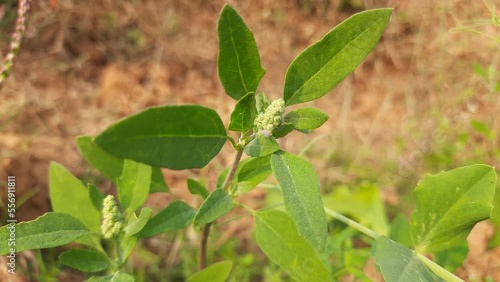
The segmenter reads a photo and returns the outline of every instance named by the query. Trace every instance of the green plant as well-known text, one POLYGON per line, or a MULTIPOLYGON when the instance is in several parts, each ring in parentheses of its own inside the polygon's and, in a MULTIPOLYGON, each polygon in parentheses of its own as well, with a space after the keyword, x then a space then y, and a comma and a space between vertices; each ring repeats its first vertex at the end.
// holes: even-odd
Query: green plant
MULTIPOLYGON (((380 207, 372 200, 378 196, 376 186, 362 185, 363 193, 346 195, 357 199, 360 208, 371 207, 364 210, 344 208, 341 212, 360 218, 358 222, 334 211, 338 203, 325 207, 321 196, 319 179, 311 164, 302 158, 282 150, 277 140, 295 131, 306 133, 321 126, 329 117, 316 108, 304 107, 286 112, 287 107, 318 99, 325 95, 357 67, 379 41, 392 13, 392 9, 376 9, 356 14, 343 22, 299 55, 291 64, 286 74, 283 98, 271 102, 263 92, 255 92, 266 70, 261 66, 258 50, 252 33, 234 9, 227 5, 222 10, 218 27, 219 41, 218 74, 227 95, 237 101, 227 129, 240 133, 238 141, 228 135, 221 119, 214 110, 197 105, 186 105, 153 107, 121 120, 94 137, 84 136, 77 138, 78 147, 86 160, 116 184, 118 203, 113 195, 104 195, 92 184, 84 185, 60 164, 52 163, 50 167, 50 196, 54 212, 50 212, 32 221, 0 227, 0 239, 6 243, 15 229, 14 246, 1 245, 0 253, 15 257, 15 253, 30 249, 51 248, 75 242, 80 245, 59 255, 60 264, 93 274, 87 281, 134 281, 134 276, 126 272, 126 262, 139 240, 194 225, 201 232, 199 271, 188 277, 186 281, 225 281, 230 275, 233 262, 228 260, 215 263, 207 262, 207 244, 210 231, 215 221, 239 206, 254 217, 256 241, 263 253, 292 279, 300 281, 329 281, 345 273, 329 262, 331 251, 341 247, 346 271, 362 278, 361 268, 369 256, 368 252, 357 252, 348 241, 356 231, 374 239, 371 253, 386 281, 433 280, 436 276, 449 281, 460 280, 452 274, 423 255, 432 252, 436 257, 445 256, 461 244, 476 222, 489 218, 496 179, 494 169, 485 165, 474 165, 426 177, 415 190, 416 206, 409 224, 401 219, 399 225, 408 229, 411 240, 392 231, 390 240, 386 221, 373 224, 381 215, 380 207), (178 170, 205 167, 219 152, 228 139, 234 148, 234 160, 228 169, 221 172, 215 189, 208 189, 200 180, 188 179, 189 192, 204 199, 201 207, 194 208, 180 200, 175 201, 153 216, 151 208, 142 207, 149 193, 170 191, 159 168, 178 170), (251 190, 266 179, 272 173, 281 188, 283 209, 252 210, 234 198, 251 190), (329 233, 327 215, 351 228, 333 235, 329 233), (369 207, 362 198, 370 191, 369 207), (413 251, 397 240, 413 246, 413 251), (242 160, 243 153, 249 157, 242 160)), ((266 272, 266 277, 276 277, 274 268, 266 272)))

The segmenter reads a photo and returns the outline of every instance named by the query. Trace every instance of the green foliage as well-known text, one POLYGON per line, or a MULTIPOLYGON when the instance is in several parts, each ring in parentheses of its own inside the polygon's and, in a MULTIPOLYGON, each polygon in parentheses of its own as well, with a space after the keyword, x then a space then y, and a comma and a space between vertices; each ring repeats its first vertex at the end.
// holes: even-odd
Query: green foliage
POLYGON ((219 43, 218 68, 218 72, 220 80, 228 96, 239 101, 245 94, 251 92, 255 93, 259 82, 266 72, 260 63, 260 58, 253 34, 248 28, 242 19, 232 7, 226 4, 221 13, 218 25, 219 43))
POLYGON ((392 13, 392 9, 378 9, 359 13, 349 18, 328 33, 319 41, 306 49, 292 62, 287 71, 285 80, 284 93, 284 98, 287 106, 307 102, 317 99, 328 93, 332 89, 358 66, 374 47, 379 40, 389 20, 392 13))
POLYGON ((204 167, 221 149, 227 138, 224 126, 219 116, 214 110, 196 105, 185 105, 181 106, 167 106, 150 108, 138 114, 128 117, 105 130, 93 140, 95 144, 111 154, 124 159, 130 159, 153 166, 162 167, 179 170, 184 169, 204 167))
MULTIPOLYGON (((209 253, 209 233, 218 227, 220 219, 236 207, 242 208, 254 217, 256 244, 273 263, 260 274, 273 281, 280 281, 282 271, 296 281, 324 281, 341 280, 346 273, 362 281, 370 281, 362 270, 371 255, 386 281, 432 281, 436 280, 461 281, 450 272, 461 264, 467 252, 465 240, 475 223, 491 217, 496 184, 495 169, 486 165, 473 165, 425 177, 414 191, 415 207, 409 224, 404 216, 397 216, 389 226, 378 186, 367 182, 355 185, 337 187, 322 197, 319 178, 311 163, 282 149, 277 139, 285 137, 294 130, 306 133, 319 127, 328 120, 328 115, 315 108, 303 107, 286 112, 288 106, 318 99, 327 93, 358 66, 379 41, 392 13, 392 9, 381 9, 362 12, 351 17, 326 34, 322 39, 305 50, 291 63, 286 75, 283 97, 271 102, 264 92, 256 92, 264 73, 253 34, 233 8, 225 4, 218 25, 219 41, 218 74, 227 95, 237 101, 228 123, 228 130, 240 133, 238 141, 229 136, 218 113, 211 109, 197 105, 189 105, 152 107, 113 124, 95 137, 83 136, 76 138, 82 155, 91 165, 116 184, 119 206, 112 195, 105 195, 95 185, 82 183, 61 165, 52 162, 49 170, 50 196, 54 211, 32 221, 0 227, 0 240, 8 242, 15 226, 16 248, 11 250, 6 243, 0 249, 2 255, 30 249, 51 248, 74 242, 84 246, 71 249, 59 255, 60 264, 84 271, 103 275, 91 277, 86 281, 147 281, 143 274, 134 271, 135 277, 126 273, 128 259, 140 240, 157 235, 167 238, 169 233, 192 226, 191 230, 201 231, 199 270, 193 274, 192 254, 186 255, 183 269, 175 280, 200 281, 237 281, 241 279, 263 280, 241 271, 242 266, 249 267, 258 256, 253 254, 240 258, 233 246, 231 254, 221 251, 224 261, 207 266, 207 257, 216 262, 220 258, 209 253), (176 199, 154 215, 152 209, 143 206, 151 192, 170 192, 160 168, 177 170, 203 168, 218 154, 228 139, 236 153, 231 166, 214 174, 219 176, 214 187, 204 184, 211 181, 188 179, 187 186, 190 194, 200 196, 203 202, 195 207, 176 199), (246 194, 268 178, 271 172, 279 185, 280 196, 275 205, 279 208, 257 211, 239 201, 246 194), (431 252, 440 266, 426 257, 431 252), (369 237, 374 240, 369 253, 369 237), (327 221, 326 214, 332 217, 334 221, 327 221)), ((486 124, 472 122, 476 131, 488 138, 496 137, 486 124)), ((143 259, 156 262, 151 252, 143 259)))

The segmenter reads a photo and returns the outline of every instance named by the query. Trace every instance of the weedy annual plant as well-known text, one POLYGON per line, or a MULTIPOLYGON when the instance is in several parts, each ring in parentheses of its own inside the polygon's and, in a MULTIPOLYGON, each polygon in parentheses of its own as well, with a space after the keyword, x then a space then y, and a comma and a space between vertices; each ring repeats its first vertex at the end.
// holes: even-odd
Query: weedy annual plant
POLYGON ((214 110, 198 105, 170 105, 150 108, 121 120, 94 137, 84 136, 76 138, 82 156, 93 166, 113 181, 117 187, 117 199, 110 195, 103 195, 98 188, 90 184, 86 187, 60 164, 52 163, 50 167, 50 198, 54 210, 34 220, 0 228, 0 242, 7 242, 15 229, 14 246, 1 244, 0 253, 12 256, 23 250, 58 247, 74 241, 80 245, 59 255, 59 263, 91 274, 87 281, 134 281, 134 275, 125 271, 124 265, 139 240, 194 225, 201 232, 199 271, 188 277, 186 281, 226 281, 231 275, 232 261, 207 262, 207 239, 214 222, 237 206, 245 209, 254 217, 256 242, 265 255, 293 279, 299 281, 330 281, 339 277, 326 249, 329 239, 328 220, 338 220, 373 239, 371 255, 386 281, 461 281, 457 277, 425 256, 429 253, 439 256, 451 254, 455 246, 461 246, 474 224, 490 217, 496 179, 495 169, 486 165, 474 165, 428 176, 420 182, 414 192, 416 203, 409 226, 411 237, 410 248, 390 238, 383 232, 377 232, 329 208, 325 208, 321 196, 319 179, 311 164, 303 158, 282 150, 277 140, 295 131, 306 133, 321 126, 329 116, 316 108, 304 107, 288 111, 288 107, 317 99, 325 95, 357 67, 379 41, 392 13, 392 9, 377 9, 355 14, 327 33, 321 40, 307 48, 291 63, 286 74, 283 97, 271 102, 264 92, 257 92, 259 83, 266 71, 261 65, 258 50, 252 33, 234 9, 227 5, 222 10, 218 26, 219 41, 218 74, 227 95, 237 101, 227 129, 241 134, 236 141, 228 134, 220 117, 214 110), (197 180, 188 178, 188 191, 204 199, 200 207, 193 207, 178 199, 155 214, 143 205, 149 194, 170 191, 159 168, 178 170, 203 168, 216 156, 228 140, 234 149, 234 159, 228 169, 221 172, 216 187, 210 189, 197 180), (270 208, 255 210, 235 200, 236 196, 243 195, 265 180, 272 173, 281 188, 285 211, 270 208))

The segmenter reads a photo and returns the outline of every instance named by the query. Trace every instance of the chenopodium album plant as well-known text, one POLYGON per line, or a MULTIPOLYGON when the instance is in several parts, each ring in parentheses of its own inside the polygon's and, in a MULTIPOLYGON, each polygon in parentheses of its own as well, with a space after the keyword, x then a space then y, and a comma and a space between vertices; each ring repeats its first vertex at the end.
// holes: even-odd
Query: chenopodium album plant
MULTIPOLYGON (((31 249, 50 248, 76 242, 80 247, 63 252, 59 257, 60 264, 93 274, 87 281, 134 281, 134 277, 125 271, 125 264, 138 240, 194 225, 201 231, 199 271, 190 276, 187 281, 226 281, 231 273, 232 261, 224 261, 207 265, 207 241, 212 223, 237 206, 247 209, 254 219, 257 244, 270 260, 296 281, 330 281, 336 278, 326 247, 329 239, 328 220, 339 220, 373 239, 372 256, 379 270, 387 281, 461 281, 457 277, 429 259, 424 254, 442 255, 461 244, 476 223, 490 217, 496 180, 494 168, 484 165, 474 165, 425 177, 414 191, 416 206, 409 222, 413 249, 323 206, 318 177, 311 164, 303 158, 282 150, 277 141, 295 130, 304 133, 319 127, 329 118, 326 114, 316 108, 304 107, 286 112, 288 107, 317 99, 325 95, 358 66, 378 42, 391 16, 392 9, 377 9, 355 14, 330 31, 319 41, 306 49, 291 63, 286 74, 283 97, 271 102, 263 92, 255 92, 266 70, 261 65, 253 34, 234 9, 227 5, 222 10, 218 26, 219 41, 218 74, 227 95, 237 101, 227 129, 241 133, 237 141, 228 135, 221 119, 214 110, 198 105, 170 105, 150 108, 119 121, 94 137, 85 136, 77 138, 78 147, 86 160, 116 184, 118 197, 103 194, 91 183, 86 187, 60 164, 52 163, 50 167, 50 196, 54 210, 32 221, 16 224, 16 248, 1 244, 0 254, 10 254, 31 249), (188 191, 203 198, 201 206, 194 208, 179 199, 152 216, 152 209, 142 206, 150 193, 170 191, 159 168, 178 170, 203 168, 218 154, 226 141, 230 141, 235 151, 234 160, 228 169, 222 172, 216 187, 209 189, 198 180, 188 179, 188 191), (236 201, 234 197, 244 194, 266 179, 272 173, 281 188, 285 211, 273 209, 254 210, 236 201)), ((9 235, 8 225, 0 229, 0 242, 6 242, 9 235)))

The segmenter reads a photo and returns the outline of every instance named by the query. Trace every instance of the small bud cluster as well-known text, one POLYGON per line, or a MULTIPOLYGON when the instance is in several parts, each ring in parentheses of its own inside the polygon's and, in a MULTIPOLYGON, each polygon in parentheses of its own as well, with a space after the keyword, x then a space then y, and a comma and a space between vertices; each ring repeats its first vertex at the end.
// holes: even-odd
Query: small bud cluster
POLYGON ((103 204, 103 208, 102 212, 103 220, 101 227, 101 231, 103 235, 106 239, 110 239, 114 237, 119 234, 123 227, 122 217, 121 216, 116 202, 113 195, 108 195, 104 200, 103 204))
POLYGON ((266 131, 271 132, 278 126, 282 123, 282 115, 285 110, 285 102, 281 99, 273 101, 265 111, 258 114, 258 115, 254 121, 254 125, 257 131, 266 131))

